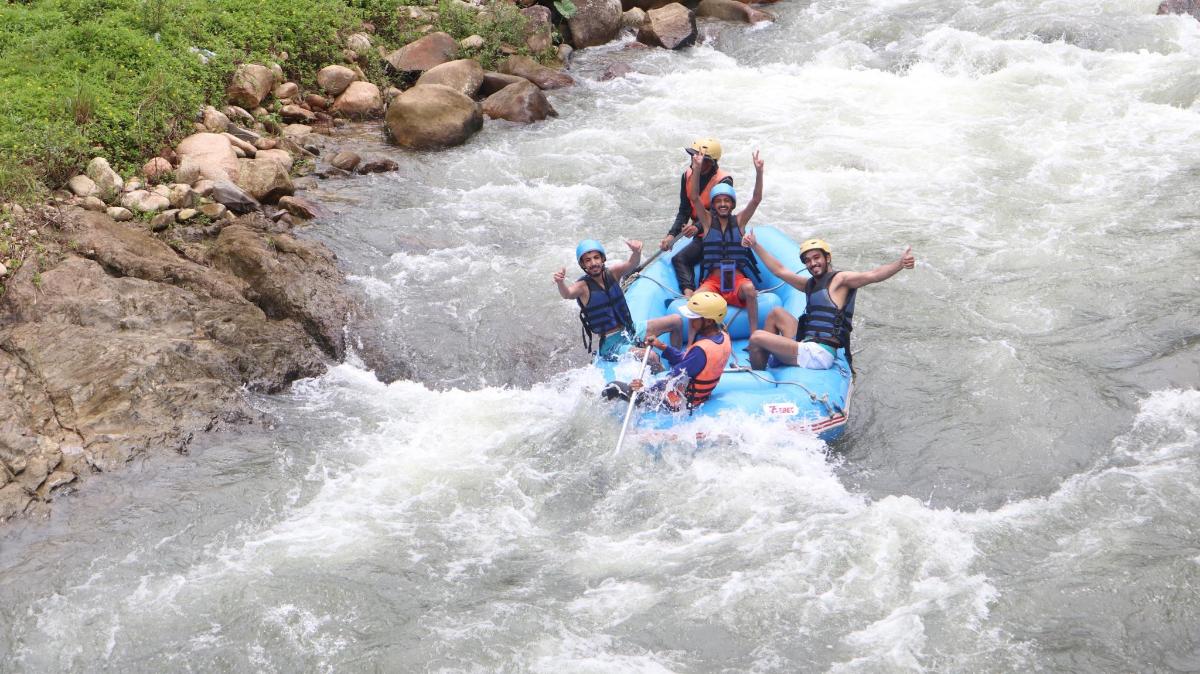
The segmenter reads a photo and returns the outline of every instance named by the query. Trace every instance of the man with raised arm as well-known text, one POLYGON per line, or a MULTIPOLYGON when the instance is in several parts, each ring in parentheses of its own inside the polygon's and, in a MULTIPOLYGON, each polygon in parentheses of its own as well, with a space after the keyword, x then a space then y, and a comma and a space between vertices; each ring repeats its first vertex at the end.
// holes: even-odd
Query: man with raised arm
MULTIPOLYGON (((713 292, 722 296, 730 306, 745 307, 751 330, 757 328, 757 290, 749 275, 761 281, 758 265, 754 255, 743 243, 743 235, 762 198, 764 165, 757 150, 751 156, 756 173, 754 192, 750 200, 739 213, 732 212, 736 204, 736 193, 731 185, 719 183, 710 190, 711 208, 698 212, 701 229, 698 235, 702 246, 700 283, 695 292, 713 292)), ((689 193, 693 201, 699 200, 699 185, 698 176, 703 157, 698 154, 693 156, 693 171, 689 185, 689 193)))
POLYGON ((698 154, 703 157, 699 178, 701 186, 699 201, 693 201, 689 195, 688 184, 695 170, 689 165, 681 177, 679 195, 679 204, 674 222, 668 233, 660 243, 660 251, 670 250, 678 237, 683 236, 691 239, 671 260, 681 292, 687 298, 695 291, 696 283, 692 267, 700 262, 701 246, 699 238, 694 238, 698 231, 697 223, 700 211, 710 208, 710 193, 712 188, 721 183, 733 186, 733 177, 718 167, 722 152, 722 147, 716 138, 697 139, 686 151, 691 157, 698 154))
POLYGON ((845 348, 848 362, 851 358, 849 347, 855 298, 858 288, 889 279, 903 269, 913 269, 915 262, 910 245, 896 261, 867 272, 840 271, 831 269, 831 247, 821 239, 809 239, 801 245, 800 257, 812 277, 807 279, 789 270, 758 243, 751 232, 744 237, 744 243, 752 248, 779 279, 806 293, 807 303, 805 313, 795 318, 782 308, 775 308, 769 314, 762 329, 754 331, 750 338, 750 362, 753 369, 761 370, 767 367, 770 356, 787 365, 796 365, 811 369, 827 369, 833 366, 837 348, 845 348))
POLYGON ((664 317, 637 323, 631 317, 620 282, 621 278, 635 269, 640 262, 642 242, 635 240, 626 241, 632 255, 627 260, 606 265, 606 252, 602 244, 594 239, 586 239, 577 244, 576 259, 585 274, 568 286, 565 280, 566 272, 565 267, 555 272, 553 277, 562 298, 576 300, 580 308, 584 345, 589 352, 593 351, 593 335, 600 336, 600 342, 594 350, 602 358, 614 360, 630 349, 634 341, 647 335, 654 336, 670 331, 670 341, 677 346, 682 342, 681 321, 676 317, 664 317))

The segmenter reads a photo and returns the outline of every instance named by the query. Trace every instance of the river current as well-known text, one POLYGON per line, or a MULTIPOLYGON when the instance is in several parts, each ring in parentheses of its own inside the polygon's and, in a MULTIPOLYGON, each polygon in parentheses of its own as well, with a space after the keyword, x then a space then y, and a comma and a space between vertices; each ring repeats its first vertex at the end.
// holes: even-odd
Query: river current
POLYGON ((0 533, 0 671, 763 672, 1200 671, 1200 22, 1186 16, 1154 17, 1156 1, 820 1, 776 4, 774 25, 708 27, 706 44, 680 53, 609 46, 580 53, 572 69, 581 83, 551 95, 560 117, 526 128, 491 121, 463 148, 423 155, 388 149, 373 134, 347 133, 345 144, 391 155, 400 172, 320 185, 329 214, 306 230, 334 247, 371 314, 354 341, 363 354, 284 395, 251 397, 275 426, 203 439, 188 456, 156 456, 59 499, 49 521, 21 521, 0 533), (619 423, 593 396, 600 382, 585 366, 574 305, 559 299, 551 279, 580 238, 597 237, 619 258, 629 237, 655 245, 672 220, 685 147, 698 137, 716 136, 744 199, 752 186, 751 151, 763 152, 766 190, 756 218, 796 237, 829 239, 838 268, 870 269, 913 247, 918 267, 860 293, 856 329, 858 375, 847 436, 833 446, 749 418, 697 425, 720 439, 646 450, 635 441, 613 457, 619 423), (599 75, 614 60, 629 64, 634 74, 606 82, 599 75))

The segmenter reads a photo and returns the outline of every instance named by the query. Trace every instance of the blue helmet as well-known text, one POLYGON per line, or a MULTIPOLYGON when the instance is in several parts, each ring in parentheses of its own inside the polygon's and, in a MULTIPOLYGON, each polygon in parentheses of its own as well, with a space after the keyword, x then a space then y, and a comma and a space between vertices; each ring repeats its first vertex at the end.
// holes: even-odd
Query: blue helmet
POLYGON ((732 186, 726 183, 719 183, 710 190, 710 203, 715 200, 717 196, 725 195, 731 198, 736 206, 737 199, 735 190, 732 186))
POLYGON ((587 239, 580 242, 576 248, 576 256, 577 262, 585 254, 592 251, 596 251, 600 253, 602 260, 606 260, 606 252, 604 247, 598 240, 592 239, 587 239))

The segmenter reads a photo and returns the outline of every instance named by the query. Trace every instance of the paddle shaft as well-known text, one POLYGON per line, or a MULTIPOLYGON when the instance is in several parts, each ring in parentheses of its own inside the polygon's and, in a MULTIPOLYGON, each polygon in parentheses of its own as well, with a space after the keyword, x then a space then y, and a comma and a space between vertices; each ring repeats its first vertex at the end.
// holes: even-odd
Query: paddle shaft
MULTIPOLYGON (((636 390, 631 392, 630 399, 617 443, 612 456, 616 457, 620 452, 629 426, 636 400, 639 391, 636 390)), ((647 344, 641 363, 641 369, 636 379, 641 380, 644 375, 651 347, 647 344)))

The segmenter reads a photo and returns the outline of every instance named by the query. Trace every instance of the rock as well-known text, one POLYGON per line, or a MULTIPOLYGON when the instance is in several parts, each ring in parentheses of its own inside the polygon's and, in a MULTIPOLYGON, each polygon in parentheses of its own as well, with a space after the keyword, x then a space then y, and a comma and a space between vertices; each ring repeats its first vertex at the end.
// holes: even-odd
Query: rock
POLYGON ((257 152, 257 147, 252 143, 237 137, 232 134, 227 133, 223 134, 230 142, 236 152, 241 151, 241 156, 252 158, 256 156, 257 152))
POLYGON ((383 111, 383 102, 381 92, 375 84, 363 81, 355 81, 338 98, 330 109, 332 113, 358 119, 377 116, 383 111))
POLYGON ((482 128, 483 118, 480 106, 469 97, 456 90, 440 85, 417 85, 395 98, 389 106, 386 117, 386 123, 393 139, 398 145, 412 149, 430 150, 460 145, 482 128))
POLYGON ((176 149, 181 161, 176 176, 179 181, 193 184, 199 179, 217 180, 222 179, 236 179, 238 168, 237 157, 230 139, 224 135, 204 132, 191 135, 181 141, 176 149))
POLYGON ((321 213, 321 209, 316 203, 300 197, 290 196, 285 196, 279 200, 279 207, 296 217, 306 219, 314 219, 321 213))
POLYGON ((679 2, 646 12, 649 20, 638 33, 638 40, 646 44, 672 50, 694 45, 697 36, 695 16, 693 12, 679 2))
POLYGON ((606 67, 606 68, 599 78, 600 81, 607 81, 621 77, 633 72, 632 67, 624 63, 613 63, 606 67))
POLYGON ((325 110, 328 106, 328 102, 326 98, 317 94, 310 94, 305 95, 304 100, 305 104, 309 106, 310 109, 317 110, 325 110))
POLYGON ((357 79, 356 73, 348 67, 340 65, 330 65, 321 69, 317 74, 317 83, 325 92, 332 96, 338 96, 357 79))
POLYGON ((107 215, 116 221, 122 222, 132 220, 134 216, 131 211, 123 207, 114 207, 106 208, 107 215))
POLYGON ((346 171, 353 171, 358 164, 360 163, 361 159, 359 155, 350 151, 340 151, 330 161, 330 165, 346 171))
POLYGON ((174 170, 172 164, 166 159, 162 157, 154 157, 143 165, 141 172, 148 182, 157 182, 169 174, 174 170))
POLYGON ((194 190, 189 184, 177 183, 170 186, 167 197, 171 207, 176 209, 189 208, 195 205, 198 198, 194 190))
POLYGON ((363 32, 360 32, 349 35, 346 39, 346 47, 360 54, 365 54, 371 50, 372 46, 372 41, 369 34, 363 32))
POLYGON ((41 455, 34 455, 28 459, 24 471, 16 475, 16 482, 20 484, 27 493, 33 493, 39 487, 49 474, 52 467, 46 457, 41 455))
POLYGON ((106 205, 100 198, 93 196, 88 196, 83 199, 82 203, 82 207, 86 210, 98 212, 102 212, 106 211, 106 205))
POLYGON ((358 167, 357 172, 362 175, 396 171, 399 167, 397 163, 391 159, 381 158, 374 158, 364 162, 358 167))
POLYGON ((241 123, 248 124, 253 124, 255 120, 252 114, 242 107, 234 105, 225 106, 223 113, 231 120, 236 120, 241 123))
POLYGON ((551 10, 545 5, 533 5, 520 10, 526 19, 524 34, 525 44, 532 53, 537 54, 550 48, 553 43, 552 34, 553 28, 551 20, 551 10))
POLYGON ((55 471, 49 475, 38 489, 36 493, 38 498, 44 501, 49 499, 50 492, 59 487, 74 481, 77 477, 75 473, 70 471, 55 471))
POLYGON ((229 118, 223 113, 211 106, 208 106, 203 110, 201 122, 206 130, 215 133, 222 133, 226 131, 230 124, 229 118))
POLYGON ((226 91, 228 101, 232 104, 248 109, 257 108, 273 89, 275 82, 275 74, 270 68, 257 64, 242 64, 236 70, 226 91))
POLYGON ((527 123, 542 120, 549 116, 557 116, 557 112, 553 109, 542 90, 532 83, 525 81, 504 88, 486 99, 482 105, 483 112, 489 117, 503 119, 514 122, 527 123))
MULTIPOLYGON (((0 263, 0 278, 2 278, 8 274, 8 270, 6 266, 2 263, 0 263)), ((0 485, 4 484, 0 480, 0 485)))
POLYGON ((621 21, 622 27, 632 29, 636 31, 640 29, 648 20, 647 12, 639 7, 635 7, 623 12, 621 21))
POLYGON ((282 129, 283 136, 296 137, 301 137, 311 134, 313 130, 311 126, 300 124, 289 124, 282 129))
POLYGON ((190 220, 198 215, 200 211, 195 208, 183 208, 178 211, 176 218, 180 223, 185 222, 190 220))
POLYGON ((167 197, 144 190, 137 190, 124 194, 121 199, 121 206, 134 212, 147 213, 156 213, 170 208, 171 204, 167 197))
POLYGON ((276 87, 273 92, 273 96, 277 99, 283 100, 286 99, 291 99, 298 96, 300 90, 298 84, 291 82, 284 82, 276 87))
POLYGON ((228 135, 251 144, 257 143, 260 140, 262 140, 262 136, 256 132, 239 126, 232 123, 227 130, 228 135))
POLYGON ((75 195, 80 197, 99 196, 100 190, 95 181, 85 175, 75 175, 68 182, 68 189, 75 195))
POLYGON ((285 172, 291 172, 294 162, 292 155, 285 150, 279 149, 269 149, 258 152, 257 158, 262 159, 269 159, 275 161, 282 167, 285 172))
POLYGON ((104 158, 96 157, 91 160, 86 168, 86 174, 96 185, 99 191, 98 197, 108 202, 115 198, 123 190, 124 182, 120 175, 115 172, 104 158))
POLYGON ((706 17, 752 24, 762 21, 774 21, 773 17, 767 13, 753 8, 736 0, 702 0, 694 13, 699 17, 706 17))
POLYGON ((541 65, 529 57, 521 56, 512 56, 504 61, 499 68, 501 73, 522 77, 532 82, 540 88, 544 90, 561 88, 573 85, 575 81, 567 74, 541 65))
POLYGON ((203 179, 195 182, 193 185, 193 189, 198 197, 206 198, 210 196, 214 188, 213 180, 203 179))
POLYGON ((219 220, 227 214, 228 210, 224 204, 220 203, 202 204, 197 210, 202 214, 212 220, 219 220))
MULTIPOLYGON (((211 197, 219 204, 223 205, 232 212, 242 214, 257 210, 260 206, 259 201, 228 179, 214 180, 214 187, 211 197)), ((207 213, 205 206, 201 206, 201 211, 207 213)))
POLYGON ((279 114, 282 120, 289 123, 299 123, 310 124, 316 121, 316 115, 312 112, 294 104, 285 105, 279 110, 279 114))
POLYGON ((436 84, 449 87, 469 97, 474 97, 483 82, 484 72, 478 62, 472 59, 459 59, 438 65, 424 72, 417 81, 416 85, 429 84, 436 84))
POLYGON ((474 34, 463 39, 459 43, 459 45, 463 50, 474 51, 482 49, 486 44, 485 40, 481 35, 474 34))
POLYGON ((621 15, 623 10, 621 0, 575 0, 576 12, 567 22, 570 32, 572 45, 577 49, 604 44, 616 38, 621 26, 621 15))
POLYGON ((264 159, 247 159, 239 160, 239 176, 236 184, 252 197, 262 203, 274 203, 281 197, 294 193, 294 187, 286 170, 275 160, 263 158, 264 159))
POLYGON ((568 44, 563 43, 559 44, 557 49, 559 61, 565 66, 570 60, 573 54, 573 48, 568 44))
POLYGON ((152 232, 160 232, 164 231, 172 224, 176 221, 176 215, 179 210, 169 210, 157 214, 151 219, 150 224, 152 232))
POLYGON ((18 483, 14 482, 8 484, 0 489, 0 523, 22 513, 28 505, 32 499, 18 483))
POLYGON ((401 73, 416 73, 423 72, 443 63, 449 62, 457 57, 458 44, 451 36, 443 32, 436 32, 425 36, 387 55, 386 60, 391 68, 401 73))
POLYGON ((1178 14, 1189 14, 1200 21, 1200 3, 1196 0, 1163 0, 1157 8, 1157 15, 1178 14))
POLYGON ((524 78, 519 76, 486 71, 482 83, 477 93, 482 96, 486 97, 491 95, 511 84, 530 81, 524 78))

